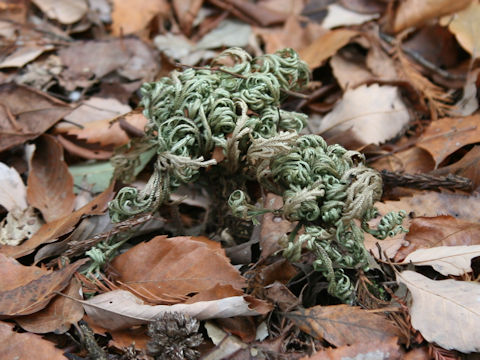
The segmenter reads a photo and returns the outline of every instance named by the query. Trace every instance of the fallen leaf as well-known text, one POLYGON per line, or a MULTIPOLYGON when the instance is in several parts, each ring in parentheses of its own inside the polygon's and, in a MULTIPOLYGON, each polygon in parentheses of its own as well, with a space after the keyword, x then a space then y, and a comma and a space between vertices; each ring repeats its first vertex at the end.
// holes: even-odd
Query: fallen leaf
MULTIPOLYGON (((82 319, 84 312, 83 305, 69 298, 59 295, 57 295, 48 305, 46 308, 33 314, 15 318, 16 322, 26 331, 36 333, 44 333, 53 332, 56 334, 62 334, 68 331, 71 325, 76 323, 82 319)), ((71 297, 77 299, 82 299, 81 292, 81 284, 79 280, 72 278, 68 287, 62 292, 71 297)))
POLYGON ((35 266, 26 267, 22 265, 15 260, 0 254, 1 271, 3 274, 0 284, 0 318, 4 319, 24 315, 32 314, 46 307, 52 298, 56 296, 56 292, 63 290, 69 283, 71 277, 75 271, 89 259, 80 260, 61 269, 56 271, 51 271, 39 268, 35 266))
POLYGON ((390 171, 411 174, 419 174, 431 172, 435 167, 435 163, 432 157, 428 151, 422 148, 416 147, 411 147, 411 148, 398 152, 393 153, 389 156, 382 157, 368 165, 380 171, 385 169, 390 171))
POLYGON ((33 252, 39 245, 56 241, 61 236, 71 231, 81 218, 85 215, 98 215, 104 212, 109 202, 113 197, 113 182, 110 187, 87 204, 78 210, 66 216, 54 221, 45 224, 29 239, 18 246, 7 246, 5 245, 0 247, 0 254, 16 258, 27 255, 33 252))
POLYGON ((19 208, 15 208, 9 211, 7 215, 0 223, 0 244, 5 245, 17 246, 37 232, 44 223, 33 207, 29 207, 21 211, 19 208))
POLYGON ((24 210, 28 207, 27 200, 26 192, 26 188, 23 181, 18 173, 14 167, 8 167, 5 163, 0 162, 0 187, 3 191, 0 191, 0 205, 4 207, 8 212, 16 208, 20 210, 24 210))
POLYGON ((88 6, 85 0, 64 0, 60 2, 60 3, 54 0, 32 0, 49 18, 53 20, 57 20, 61 23, 66 24, 71 24, 80 20, 86 13, 88 9, 88 6))
POLYGON ((103 191, 108 187, 112 180, 115 168, 113 166, 110 162, 89 162, 87 163, 77 164, 69 167, 69 170, 73 177, 76 186, 75 190, 83 188, 87 188, 94 193, 98 193, 103 191))
POLYGON ((392 337, 384 341, 373 341, 358 343, 356 343, 350 346, 344 346, 333 349, 327 349, 323 351, 319 351, 313 355, 301 358, 300 360, 326 360, 363 359, 388 360, 403 359, 404 352, 400 348, 397 342, 398 338, 396 337, 392 337))
POLYGON ((307 333, 315 338, 325 340, 337 347, 359 343, 368 343, 374 341, 385 341, 394 336, 399 336, 400 330, 390 321, 385 317, 377 313, 347 305, 333 305, 331 306, 315 306, 311 308, 298 310, 287 314, 287 317, 292 320, 294 324, 307 333))
POLYGON ((39 56, 46 51, 54 49, 53 45, 44 45, 42 46, 34 44, 20 47, 11 54, 4 59, 0 64, 0 69, 13 67, 18 68, 22 67, 39 56))
POLYGON ((112 34, 115 36, 120 36, 134 33, 142 30, 147 27, 151 20, 156 16, 160 14, 168 14, 169 9, 169 5, 165 0, 139 2, 136 0, 113 0, 112 23, 112 34))
POLYGON ((165 312, 181 312, 187 314, 200 320, 215 318, 223 318, 237 316, 253 316, 264 314, 250 308, 249 302, 242 296, 237 296, 209 301, 201 301, 191 304, 159 305, 147 305, 139 298, 128 291, 122 290, 115 290, 94 297, 86 301, 81 301, 90 319, 105 328, 111 330, 121 329, 150 322, 165 312))
POLYGON ((18 333, 13 330, 14 324, 4 322, 0 322, 0 347, 2 350, 2 356, 5 359, 25 359, 48 360, 67 360, 68 358, 63 355, 63 350, 57 348, 54 343, 44 339, 39 335, 28 333, 18 333))
POLYGON ((448 23, 448 28, 455 36, 458 42, 465 50, 471 54, 474 59, 480 57, 480 27, 477 20, 480 16, 480 4, 477 0, 471 1, 464 0, 457 2, 451 2, 443 1, 453 6, 457 5, 470 4, 470 6, 466 8, 462 7, 456 9, 457 13, 452 16, 452 18, 447 19, 443 22, 448 23))
POLYGON ((363 14, 352 11, 344 7, 337 4, 331 4, 327 6, 327 14, 325 18, 322 23, 322 26, 327 29, 331 29, 336 27, 354 25, 359 25, 380 17, 380 14, 376 13, 372 14, 363 14))
POLYGON ((218 284, 229 285, 239 289, 245 286, 245 281, 239 273, 230 263, 219 243, 207 239, 202 241, 189 237, 182 237, 168 238, 164 236, 158 236, 147 242, 141 243, 115 258, 111 264, 112 272, 119 276, 115 279, 125 288, 153 303, 176 303, 187 299, 187 295, 211 288, 218 284))
POLYGON ((345 29, 339 29, 337 30, 333 30, 319 37, 307 47, 300 50, 299 54, 302 59, 309 65, 310 69, 313 69, 320 66, 325 61, 337 52, 341 48, 349 43, 351 39, 360 34, 356 31, 345 29))
POLYGON ((480 339, 478 335, 477 326, 480 320, 480 284, 473 282, 458 281, 449 279, 445 280, 435 281, 413 271, 405 271, 397 274, 397 282, 405 284, 411 292, 412 298, 412 303, 409 308, 412 326, 419 331, 427 341, 436 343, 446 349, 454 349, 466 353, 480 351, 480 339))
POLYGON ((448 0, 407 0, 402 2, 401 2, 397 10, 393 21, 392 30, 397 33, 407 28, 412 27, 419 26, 431 19, 453 13, 463 9, 471 3, 471 0, 461 0, 453 2, 448 0))
POLYGON ((472 271, 471 264, 471 259, 480 255, 480 245, 473 245, 469 246, 441 246, 425 249, 419 249, 409 254, 401 264, 407 264, 412 263, 418 266, 432 266, 435 270, 443 275, 450 275, 459 276, 472 271))
POLYGON ((410 115, 407 108, 401 98, 397 87, 391 86, 379 86, 377 83, 369 86, 364 85, 353 89, 348 89, 344 94, 343 98, 335 105, 334 109, 323 118, 320 126, 319 133, 326 137, 330 137, 340 132, 351 129, 352 135, 360 143, 365 145, 382 143, 398 135, 408 124, 410 120, 410 115))
MULTIPOLYGON (((125 77, 129 80, 151 81, 158 70, 158 66, 153 53, 152 49, 139 39, 135 38, 124 38, 101 41, 76 41, 70 46, 59 50, 58 54, 66 68, 62 72, 59 79, 62 86, 71 91, 75 90, 78 87, 89 87, 106 75, 116 72, 121 76, 125 77), (102 54, 101 58, 97 54, 102 54)), ((119 3, 127 3, 127 1, 119 1, 119 3)), ((132 14, 138 14, 137 10, 132 14)))
POLYGON ((436 167, 451 154, 466 145, 480 142, 480 131, 477 129, 480 122, 480 114, 476 114, 471 116, 456 118, 445 118, 432 122, 427 128, 417 143, 418 146, 426 150, 431 154, 435 161, 436 167))
POLYGON ((366 68, 364 64, 359 63, 355 61, 351 61, 347 60, 342 56, 337 53, 330 58, 330 65, 332 68, 333 73, 338 83, 343 90, 350 88, 354 88, 362 83, 364 83, 374 78, 374 75, 366 68))
POLYGON ((208 360, 227 359, 233 354, 237 354, 243 349, 248 348, 248 344, 247 344, 240 340, 237 336, 229 334, 213 323, 214 322, 209 321, 205 323, 205 328, 207 331, 208 336, 212 342, 216 345, 215 348, 203 357, 202 356, 203 360, 208 360))
POLYGON ((44 134, 36 140, 36 148, 31 161, 31 165, 27 185, 27 199, 30 205, 40 210, 46 222, 51 222, 71 213, 74 207, 75 195, 73 191, 73 179, 63 158, 63 148, 52 136, 44 134))
POLYGON ((136 350, 143 350, 145 353, 147 349, 147 344, 151 339, 146 332, 146 327, 134 327, 121 330, 115 330, 117 331, 110 330, 109 333, 112 339, 108 343, 108 347, 113 347, 124 351, 124 349, 134 344, 136 350))
POLYGON ((226 19, 221 22, 217 27, 205 35, 194 47, 195 50, 200 50, 213 49, 225 47, 244 47, 248 45, 252 30, 250 25, 236 20, 226 19))
POLYGON ((177 16, 178 21, 181 28, 184 33, 188 36, 190 36, 193 24, 194 21, 203 3, 203 0, 189 0, 187 1, 183 0, 173 0, 173 7, 177 16))
POLYGON ((11 83, 0 85, 0 151, 3 151, 37 137, 69 113, 72 109, 66 104, 58 100, 43 93, 27 87, 11 83))
POLYGON ((462 220, 449 216, 438 216, 436 217, 419 217, 412 220, 409 231, 405 239, 407 245, 401 248, 395 257, 396 261, 404 258, 409 254, 418 249, 432 248, 449 246, 474 245, 480 245, 480 224, 462 220))

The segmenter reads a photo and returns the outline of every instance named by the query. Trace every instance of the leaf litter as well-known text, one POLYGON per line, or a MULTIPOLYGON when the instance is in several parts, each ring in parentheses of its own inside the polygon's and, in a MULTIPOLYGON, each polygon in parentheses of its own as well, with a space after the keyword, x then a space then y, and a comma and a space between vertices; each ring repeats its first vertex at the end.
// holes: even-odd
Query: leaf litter
MULTIPOLYGON (((403 1, 391 8, 372 0, 351 2, 306 0, 218 1, 102 1, 70 0, 57 4, 50 0, 26 2, 0 1, 0 36, 2 40, 0 60, 0 257, 2 322, 0 347, 11 357, 62 359, 93 357, 161 359, 151 346, 159 346, 159 335, 146 330, 174 311, 201 319, 200 333, 211 338, 199 349, 203 359, 255 357, 261 359, 338 359, 344 357, 410 358, 428 352, 453 357, 453 350, 466 353, 480 351, 474 327, 478 270, 478 108, 477 29, 478 1, 436 2, 403 1), (196 185, 181 187, 159 211, 112 224, 107 210, 109 202, 124 185, 133 185, 138 192, 149 186, 147 179, 159 165, 152 160, 156 149, 137 147, 147 132, 148 116, 142 115, 142 84, 190 67, 203 71, 222 49, 241 46, 254 57, 292 46, 307 63, 313 80, 304 90, 287 92, 280 112, 294 110, 309 115, 305 132, 321 134, 329 144, 338 143, 350 150, 363 150, 369 164, 384 175, 384 196, 376 205, 381 215, 402 209, 407 215, 402 225, 410 230, 381 241, 367 234, 365 241, 370 267, 342 269, 357 293, 351 305, 342 305, 326 291, 331 281, 316 270, 325 265, 307 249, 312 243, 301 245, 294 263, 281 257, 286 243, 306 238, 307 228, 278 214, 287 202, 246 173, 239 179, 220 180, 214 166, 207 167, 196 185), (254 224, 234 217, 225 202, 229 193, 242 183, 256 205, 263 204, 271 212, 255 214, 254 224), (119 163, 119 153, 128 154, 128 163, 119 163), (460 329, 452 335, 450 325, 460 329)), ((224 164, 230 160, 217 143, 213 159, 224 164)), ((190 119, 190 110, 178 115, 190 119)), ((369 226, 380 225, 378 216, 369 226)), ((248 117, 258 115, 248 108, 248 117)))

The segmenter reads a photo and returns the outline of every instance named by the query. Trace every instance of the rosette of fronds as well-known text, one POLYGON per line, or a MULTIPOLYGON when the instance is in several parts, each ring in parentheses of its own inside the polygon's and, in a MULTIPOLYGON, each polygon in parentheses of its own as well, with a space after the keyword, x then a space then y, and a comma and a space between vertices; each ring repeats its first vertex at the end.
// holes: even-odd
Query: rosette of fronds
POLYGON ((133 143, 125 154, 119 154, 112 160, 116 167, 116 174, 131 180, 132 169, 138 167, 141 153, 156 157, 153 174, 144 189, 140 191, 132 187, 126 187, 120 190, 116 198, 109 204, 112 221, 117 222, 137 214, 154 211, 159 205, 167 201, 171 192, 184 183, 192 182, 198 177, 200 169, 217 164, 211 157, 214 147, 221 147, 227 158, 221 165, 231 174, 238 170, 244 153, 253 138, 272 138, 282 131, 300 132, 306 122, 306 115, 280 110, 279 106, 289 92, 302 87, 308 82, 309 72, 306 65, 291 48, 254 58, 240 48, 231 48, 220 54, 209 67, 186 69, 172 72, 170 77, 165 77, 156 82, 144 84, 141 89, 144 114, 148 120, 145 130, 147 136, 139 143, 133 143))
MULTIPOLYGON (((365 230, 380 239, 397 234, 405 229, 400 225, 406 213, 402 212, 388 214, 381 219, 377 229, 370 229, 367 222, 377 215, 374 205, 382 196, 382 179, 378 172, 366 166, 363 155, 354 151, 349 151, 339 145, 328 146, 322 137, 315 135, 304 135, 293 140, 289 137, 266 140, 254 140, 247 157, 251 168, 255 168, 258 181, 267 189, 283 196, 284 204, 282 208, 273 211, 289 220, 298 222, 296 228, 290 235, 284 249, 284 255, 292 261, 299 261, 303 247, 314 253, 317 258, 313 263, 315 270, 321 271, 329 282, 328 292, 346 302, 353 300, 353 287, 348 276, 344 273, 345 269, 360 269, 368 270, 368 256, 363 244, 365 230), (304 232, 297 237, 299 231, 303 226, 304 232)), ((248 219, 253 219, 258 215, 271 210, 259 208, 249 203, 248 195, 238 189, 230 196, 229 203, 235 215, 248 219)))

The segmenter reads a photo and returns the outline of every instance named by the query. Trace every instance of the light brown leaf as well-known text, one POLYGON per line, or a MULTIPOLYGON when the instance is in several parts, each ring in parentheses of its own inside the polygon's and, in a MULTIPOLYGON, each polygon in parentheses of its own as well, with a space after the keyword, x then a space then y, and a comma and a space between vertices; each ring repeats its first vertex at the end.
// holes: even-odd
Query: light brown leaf
POLYGON ((64 289, 69 283, 71 277, 75 271, 89 259, 80 260, 61 269, 56 271, 49 271, 41 269, 35 266, 20 268, 24 266, 13 260, 0 255, 0 261, 5 268, 1 270, 10 278, 0 285, 0 318, 4 319, 22 315, 26 315, 34 313, 44 308, 52 298, 56 296, 56 292, 64 289))
POLYGON ((450 275, 459 276, 472 271, 471 264, 471 260, 475 257, 480 256, 480 245, 473 245, 469 246, 441 246, 425 249, 419 249, 409 254, 401 264, 407 264, 412 263, 418 266, 432 266, 437 271, 443 275, 450 275))
POLYGON ((466 145, 480 142, 480 132, 478 128, 480 121, 480 114, 476 114, 471 116, 456 118, 445 118, 432 122, 427 128, 421 138, 417 141, 417 146, 425 149, 431 154, 435 161, 436 167, 451 154, 466 145))
POLYGON ((463 9, 471 3, 471 0, 461 0, 457 1, 443 0, 408 0, 401 2, 396 12, 392 27, 394 32, 399 32, 407 28, 421 25, 431 19, 453 13, 463 9))
POLYGON ((190 36, 192 28, 192 25, 203 3, 203 0, 173 0, 173 6, 182 31, 188 36, 190 36))
POLYGON ((154 303, 176 303, 187 299, 187 295, 209 289, 218 284, 225 285, 231 285, 235 288, 239 289, 245 286, 245 281, 238 271, 230 263, 219 243, 207 239, 203 240, 187 237, 168 238, 164 236, 158 236, 148 242, 139 244, 114 259, 111 265, 113 274, 118 275, 117 280, 125 288, 134 292, 148 301, 154 303))
POLYGON ((26 209, 28 205, 26 199, 26 188, 20 176, 15 168, 8 166, 1 162, 0 163, 0 189, 3 189, 0 192, 0 205, 4 207, 7 211, 11 211, 15 208, 22 210, 26 209))
POLYGON ((60 3, 55 0, 32 0, 50 19, 57 20, 63 24, 71 24, 80 20, 86 13, 88 9, 87 1, 83 0, 62 0, 60 3))
POLYGON ((8 83, 0 85, 0 151, 3 151, 37 137, 43 133, 72 110, 68 105, 60 101, 41 92, 22 86, 12 83, 8 83))
POLYGON ((345 29, 337 29, 329 32, 319 37, 307 47, 300 51, 300 56, 309 66, 311 70, 321 65, 322 63, 333 55, 341 48, 349 43, 351 39, 359 34, 357 31, 345 29))
POLYGON ((45 224, 29 239, 17 246, 9 246, 5 245, 0 247, 0 253, 15 258, 21 257, 29 254, 35 250, 39 245, 56 241, 61 236, 73 230, 74 227, 84 215, 98 215, 104 212, 109 202, 113 197, 113 182, 110 187, 87 204, 78 210, 66 216, 54 221, 45 224))
POLYGON ((433 248, 441 246, 480 245, 480 224, 461 220, 450 216, 440 216, 436 217, 420 217, 413 219, 408 233, 405 238, 407 246, 401 247, 395 257, 397 261, 403 259, 409 254, 418 249, 433 248))
POLYGON ((52 136, 44 134, 36 140, 36 149, 32 158, 30 170, 27 185, 27 199, 29 204, 40 210, 46 222, 51 222, 71 213, 74 207, 75 196, 73 190, 73 179, 63 158, 63 148, 52 136))
POLYGON ((344 346, 333 349, 329 349, 322 351, 320 351, 313 355, 301 358, 300 360, 326 360, 363 359, 390 360, 402 359, 403 352, 397 343, 398 337, 391 337, 390 339, 383 341, 372 341, 361 343, 357 343, 350 346, 344 346))
POLYGON ((54 48, 52 45, 41 45, 33 44, 31 45, 25 45, 20 47, 11 54, 4 59, 0 64, 0 69, 3 68, 15 67, 20 68, 35 59, 43 53, 54 48))
POLYGON ((54 343, 44 339, 39 335, 28 333, 18 333, 13 330, 14 324, 4 322, 0 322, 0 347, 2 350, 2 357, 5 359, 24 359, 47 360, 65 360, 68 358, 63 355, 63 350, 57 348, 54 343))
POLYGON ((359 25, 377 18, 381 15, 377 13, 369 14, 359 13, 346 8, 340 5, 334 3, 327 6, 327 14, 322 23, 322 26, 327 29, 330 29, 342 26, 359 25))
POLYGON ((169 9, 169 5, 165 0, 149 1, 143 1, 139 2, 136 0, 113 0, 112 23, 112 34, 115 36, 119 36, 134 33, 142 30, 147 27, 152 19, 159 14, 167 14, 169 9))
POLYGON ((410 120, 410 115, 407 108, 401 98, 397 87, 389 86, 379 86, 377 83, 369 86, 364 85, 353 89, 348 89, 344 94, 343 98, 335 105, 334 109, 323 118, 320 126, 319 133, 326 137, 330 137, 347 130, 351 130, 353 137, 360 143, 364 145, 382 143, 398 135, 406 127, 410 120))
POLYGON ((111 330, 121 329, 150 322, 165 312, 181 312, 197 318, 201 320, 213 318, 223 318, 237 316, 253 316, 267 313, 264 311, 259 311, 251 309, 248 300, 242 296, 229 297, 221 299, 209 301, 201 301, 191 304, 159 305, 147 305, 139 298, 127 291, 123 290, 117 290, 98 295, 87 301, 81 301, 90 319, 105 328, 111 330))
MULTIPOLYGON (((84 312, 83 305, 65 296, 57 295, 48 305, 45 309, 30 315, 19 317, 14 320, 25 330, 34 333, 44 333, 53 332, 57 334, 62 334, 68 331, 71 325, 82 319, 84 312)), ((80 292, 82 286, 79 280, 72 278, 69 285, 64 292, 67 296, 77 299, 82 299, 80 292)))
POLYGON ((462 47, 471 54, 473 58, 478 58, 480 55, 480 27, 478 21, 480 14, 480 4, 477 0, 473 1, 467 1, 465 0, 461 2, 448 2, 449 4, 456 5, 460 3, 471 3, 470 6, 460 11, 453 15, 452 19, 448 19, 448 28, 455 36, 462 47))
POLYGON ((360 308, 347 305, 334 305, 330 306, 318 306, 289 313, 287 316, 302 330, 314 337, 318 339, 324 339, 333 345, 338 347, 358 343, 377 341, 385 341, 394 336, 399 336, 400 332, 398 328, 384 316, 360 308))
POLYGON ((406 271, 397 274, 397 282, 404 283, 412 293, 412 303, 409 307, 412 325, 416 329, 420 331, 422 335, 427 341, 436 343, 446 349, 453 349, 467 353, 480 350, 480 337, 477 330, 480 319, 480 284, 473 282, 446 280, 435 281, 413 271, 406 271))

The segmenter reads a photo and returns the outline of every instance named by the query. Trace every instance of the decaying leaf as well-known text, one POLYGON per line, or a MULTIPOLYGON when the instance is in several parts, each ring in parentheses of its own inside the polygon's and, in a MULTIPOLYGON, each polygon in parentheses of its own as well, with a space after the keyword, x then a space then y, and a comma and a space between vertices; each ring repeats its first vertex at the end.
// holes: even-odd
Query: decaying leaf
POLYGON ((22 210, 15 208, 9 211, 5 218, 0 223, 0 244, 7 245, 16 246, 28 239, 39 230, 44 223, 36 212, 31 206, 22 210))
POLYGON ((13 330, 14 324, 4 322, 0 322, 0 347, 2 350, 2 356, 6 359, 25 359, 48 360, 67 360, 68 358, 63 355, 64 351, 56 347, 54 343, 44 339, 39 335, 28 333, 19 333, 13 330))
POLYGON ((399 32, 407 28, 414 26, 418 26, 433 18, 453 13, 457 11, 461 10, 470 4, 471 0, 462 0, 453 2, 449 0, 407 0, 400 3, 396 13, 393 25, 393 32, 399 32))
POLYGON ((16 321, 24 330, 35 333, 44 333, 53 332, 57 334, 62 334, 69 330, 70 326, 82 319, 84 312, 83 305, 71 299, 81 299, 81 282, 75 278, 72 278, 69 285, 63 292, 71 298, 58 295, 50 302, 46 308, 33 314, 16 318, 16 321))
POLYGON ((350 346, 344 346, 333 349, 327 349, 323 351, 320 351, 309 357, 302 358, 299 360, 333 360, 356 359, 395 360, 403 359, 403 352, 397 343, 398 339, 397 337, 393 337, 384 341, 373 341, 356 343, 350 346))
POLYGON ((103 327, 110 330, 120 329, 147 323, 153 320, 162 313, 167 312, 181 312, 187 314, 200 320, 206 319, 231 317, 236 316, 253 316, 265 313, 250 308, 250 303, 242 296, 237 296, 208 301, 201 301, 190 304, 160 305, 147 305, 139 298, 130 292, 123 290, 116 290, 96 296, 88 301, 82 301, 86 312, 91 319, 103 327))
POLYGON ((419 249, 409 254, 402 263, 405 264, 412 263, 419 266, 432 266, 437 271, 444 275, 450 275, 459 276, 472 271, 471 264, 471 259, 480 255, 480 245, 472 245, 470 246, 439 246, 427 249, 419 249))
POLYGON ((16 260, 0 255, 1 270, 3 274, 0 284, 0 316, 2 319, 31 314, 43 309, 49 303, 52 298, 56 296, 56 292, 63 290, 69 283, 72 275, 82 265, 88 260, 86 259, 80 260, 61 269, 56 271, 51 271, 39 268, 35 266, 26 267, 18 263, 16 260))
POLYGON ((86 0, 64 0, 60 2, 53 0, 32 0, 50 19, 57 20, 64 24, 71 24, 78 21, 87 13, 88 7, 86 0))
POLYGON ((68 105, 58 100, 43 93, 30 88, 11 83, 0 85, 0 151, 3 151, 37 137, 43 133, 66 115, 72 110, 68 105))
POLYGON ((239 289, 245 286, 245 280, 240 274, 230 263, 219 243, 206 239, 187 237, 168 238, 164 236, 158 236, 147 242, 141 243, 115 258, 111 265, 112 273, 116 275, 116 280, 125 288, 134 292, 149 302, 169 304, 181 302, 187 299, 187 295, 211 288, 218 284, 223 285, 231 285, 235 288, 239 289))
POLYGON ((480 142, 480 132, 478 128, 480 121, 480 114, 475 114, 471 116, 456 118, 444 118, 431 123, 417 143, 418 146, 428 151, 434 159, 437 166, 451 154, 466 145, 480 142))
POLYGON ((395 257, 397 261, 404 258, 409 254, 419 249, 456 246, 467 246, 480 245, 480 224, 461 220, 450 216, 440 216, 436 217, 420 217, 413 219, 408 233, 405 238, 405 245, 400 249, 395 257))
POLYGON ((452 18, 444 19, 448 26, 449 30, 453 33, 462 47, 471 54, 473 58, 478 58, 480 55, 480 27, 478 21, 480 14, 480 4, 477 0, 471 1, 464 0, 457 2, 448 2, 449 4, 456 5, 463 3, 470 3, 470 6, 454 14, 452 18))
POLYGON ((406 284, 412 295, 412 303, 409 310, 413 327, 421 332, 422 336, 429 342, 434 342, 446 349, 453 349, 463 352, 468 353, 480 350, 480 339, 477 329, 480 318, 480 284, 473 282, 458 281, 449 279, 445 280, 435 281, 413 271, 405 271, 397 275, 397 281, 406 284))
POLYGON ((84 215, 91 215, 102 214, 105 210, 109 201, 113 198, 113 182, 110 187, 87 204, 78 210, 57 220, 45 224, 29 239, 18 246, 9 246, 5 245, 0 247, 0 253, 12 257, 17 258, 29 254, 35 250, 38 246, 42 244, 56 241, 61 236, 73 230, 73 228, 84 215))
POLYGON ((30 205, 40 210, 46 222, 51 222, 71 213, 74 207, 75 196, 73 190, 73 179, 63 158, 63 150, 60 144, 51 135, 42 135, 36 142, 36 149, 31 161, 31 167, 28 178, 27 199, 30 205))
POLYGON ((381 86, 374 84, 370 86, 363 85, 354 89, 350 89, 345 92, 343 97, 335 106, 333 110, 322 119, 319 131, 319 133, 327 137, 333 136, 343 131, 350 130, 357 141, 365 145, 370 144, 378 144, 390 139, 400 134, 410 121, 410 116, 408 110, 402 100, 397 87, 389 86, 381 86))
POLYGON ((400 330, 391 322, 385 316, 356 307, 345 305, 333 305, 331 306, 317 306, 307 309, 292 312, 287 315, 298 327, 310 335, 318 339, 324 339, 333 345, 338 347, 358 343, 366 343, 374 341, 385 341, 394 336, 399 336, 400 330))
POLYGON ((331 29, 336 27, 354 25, 359 25, 377 18, 381 15, 379 14, 363 14, 352 11, 334 3, 329 5, 328 6, 328 11, 327 15, 323 21, 322 26, 327 29, 331 29))

